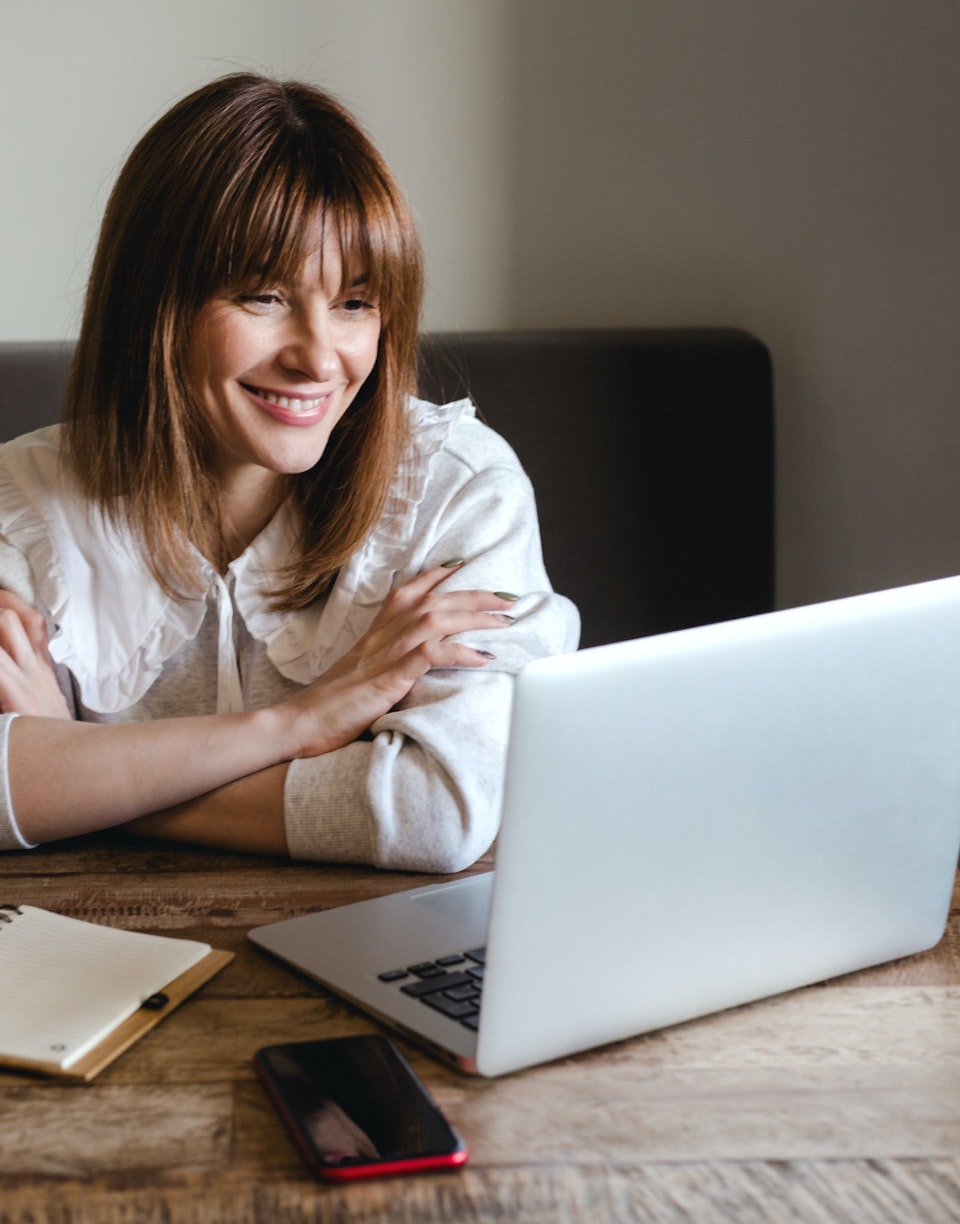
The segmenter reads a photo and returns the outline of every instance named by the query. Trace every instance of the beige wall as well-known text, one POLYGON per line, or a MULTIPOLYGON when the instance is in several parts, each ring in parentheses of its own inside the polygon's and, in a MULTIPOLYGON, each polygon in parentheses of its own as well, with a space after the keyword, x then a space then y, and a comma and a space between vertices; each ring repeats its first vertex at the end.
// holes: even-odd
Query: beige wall
POLYGON ((118 163, 144 125, 175 97, 221 71, 250 66, 310 78, 337 90, 371 128, 407 187, 428 251, 428 327, 586 326, 719 323, 748 327, 770 344, 777 376, 780 596, 788 604, 960 571, 960 417, 956 411, 960 168, 960 6, 953 0, 276 0, 83 0, 1 1, 0 253, 5 291, 0 297, 0 338, 72 336, 96 223, 118 163))
POLYGON ((490 327, 507 322, 509 311, 507 245, 509 89, 508 0, 143 0, 0 0, 0 241, 3 280, 17 291, 0 294, 0 338, 32 339, 75 335, 89 261, 106 195, 128 149, 154 118, 186 91, 221 73, 245 68, 307 78, 339 92, 378 139, 410 196, 429 250, 427 326, 490 327))
POLYGON ((780 592, 782 602, 801 602, 960 571, 960 414, 957 401, 960 341, 960 8, 953 0, 659 0, 591 5, 573 0, 524 0, 517 8, 514 114, 517 125, 512 319, 521 325, 735 324, 754 330, 772 349, 777 380, 780 592))

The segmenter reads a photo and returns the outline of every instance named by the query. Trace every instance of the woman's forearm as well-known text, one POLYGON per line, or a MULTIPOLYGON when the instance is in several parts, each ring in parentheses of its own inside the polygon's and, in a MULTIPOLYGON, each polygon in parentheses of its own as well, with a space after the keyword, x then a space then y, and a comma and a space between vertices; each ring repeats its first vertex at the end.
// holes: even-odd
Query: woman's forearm
POLYGON ((36 844, 111 827, 138 817, 175 807, 289 759, 289 726, 276 707, 237 714, 179 718, 136 723, 104 725, 23 716, 12 721, 9 740, 9 777, 12 806, 23 838, 36 844))
POLYGON ((212 822, 228 820, 232 803, 227 795, 215 814, 195 800, 297 758, 319 756, 349 744, 407 696, 419 678, 432 669, 483 668, 493 656, 456 641, 457 634, 510 625, 511 598, 480 590, 437 591, 452 569, 438 565, 393 590, 360 640, 320 678, 276 705, 242 713, 115 724, 81 723, 62 717, 45 702, 39 714, 26 703, 32 675, 53 673, 15 614, 4 638, 0 615, 0 712, 19 714, 10 727, 7 768, 11 805, 22 839, 35 844, 103 829, 189 804, 194 806, 179 816, 176 827, 196 829, 201 806, 212 822))
POLYGON ((283 764, 260 771, 169 809, 134 820, 124 826, 124 831, 139 836, 254 853, 284 855, 288 853, 284 814, 284 793, 287 765, 283 764))

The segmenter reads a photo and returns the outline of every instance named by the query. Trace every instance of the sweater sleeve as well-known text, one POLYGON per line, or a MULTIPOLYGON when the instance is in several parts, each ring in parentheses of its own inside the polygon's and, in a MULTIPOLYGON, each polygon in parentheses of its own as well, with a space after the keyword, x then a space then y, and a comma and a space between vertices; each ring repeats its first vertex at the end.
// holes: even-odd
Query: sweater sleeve
POLYGON ((507 590, 521 596, 515 605, 516 621, 508 627, 462 635, 472 646, 492 652, 497 659, 483 669, 441 669, 423 676, 406 700, 372 725, 372 736, 319 758, 292 762, 287 775, 285 798, 287 839, 292 857, 366 863, 397 870, 455 872, 464 869, 489 847, 498 830, 514 673, 530 659, 576 649, 580 620, 571 602, 552 592, 544 570, 532 491, 524 472, 514 463, 479 470, 438 503, 424 507, 418 533, 423 544, 398 582, 429 566, 462 556, 467 562, 449 579, 449 587, 507 590))

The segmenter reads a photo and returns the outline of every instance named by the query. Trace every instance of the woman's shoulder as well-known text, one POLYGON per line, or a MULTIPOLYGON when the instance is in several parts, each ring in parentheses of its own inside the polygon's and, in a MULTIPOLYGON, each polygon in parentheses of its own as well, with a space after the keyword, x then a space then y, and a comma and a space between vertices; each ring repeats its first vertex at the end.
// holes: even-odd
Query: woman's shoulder
POLYGON ((18 485, 34 486, 39 490, 48 486, 55 486, 62 481, 62 467, 60 463, 61 429, 60 425, 52 425, 17 437, 0 445, 0 469, 5 470, 18 485))
POLYGON ((51 426, 19 437, 0 445, 0 536, 16 543, 48 530, 52 518, 62 518, 69 522, 73 517, 69 505, 65 514, 57 509, 77 499, 77 491, 60 461, 60 426, 51 426))
POLYGON ((63 456, 61 426, 53 425, 18 437, 0 445, 0 533, 9 539, 25 534, 28 539, 41 532, 70 536, 80 520, 89 517, 90 502, 63 456))
POLYGON ((53 424, 22 434, 0 444, 0 455, 34 448, 47 449, 59 449, 62 427, 58 424, 53 424))
POLYGON ((35 570, 40 571, 40 555, 45 557, 51 550, 62 555, 82 543, 89 546, 104 536, 103 527, 62 455, 60 426, 54 425, 16 438, 0 446, 0 537, 29 557, 35 570))
POLYGON ((415 448, 423 459, 438 455, 475 473, 488 468, 506 468, 521 472, 521 465, 510 444, 499 434, 478 417, 476 407, 470 399, 464 399, 440 405, 412 398, 408 403, 415 448))

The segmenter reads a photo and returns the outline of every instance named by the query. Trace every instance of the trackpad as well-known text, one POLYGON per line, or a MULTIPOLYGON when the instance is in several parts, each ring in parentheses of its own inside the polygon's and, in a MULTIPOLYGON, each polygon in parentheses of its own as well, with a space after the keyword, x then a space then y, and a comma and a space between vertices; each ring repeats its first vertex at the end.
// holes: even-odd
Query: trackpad
POLYGON ((437 887, 411 898, 416 904, 424 906, 446 918, 483 937, 488 925, 493 876, 492 872, 437 887))

